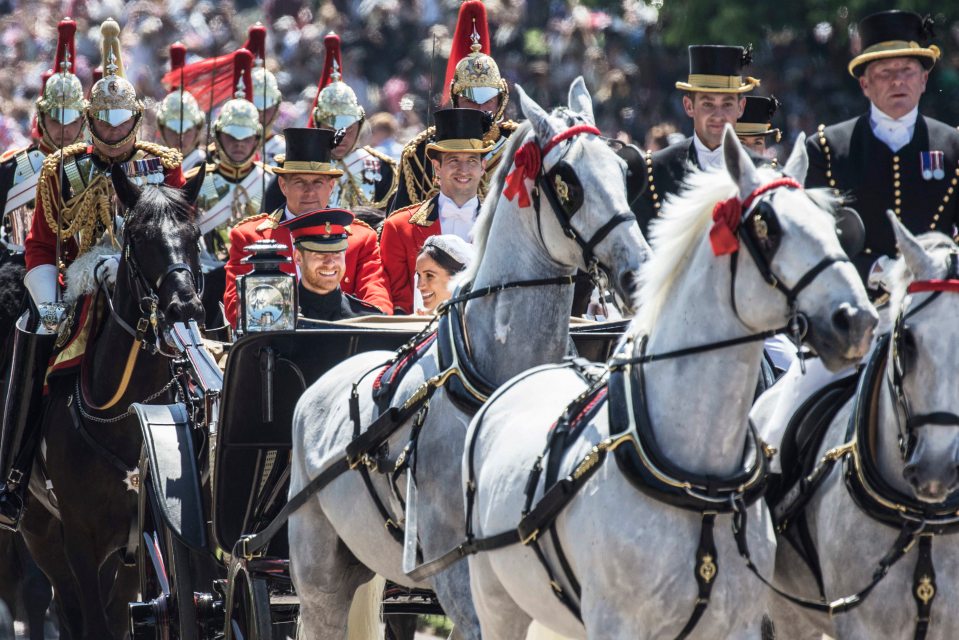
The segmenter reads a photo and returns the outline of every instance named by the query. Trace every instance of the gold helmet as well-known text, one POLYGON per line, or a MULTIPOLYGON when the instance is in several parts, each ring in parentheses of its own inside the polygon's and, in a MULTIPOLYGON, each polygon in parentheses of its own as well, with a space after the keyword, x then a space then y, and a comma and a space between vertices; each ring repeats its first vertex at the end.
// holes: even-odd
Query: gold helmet
MULTIPOLYGON (((179 134, 189 131, 194 128, 202 127, 206 121, 205 114, 192 94, 184 90, 182 85, 172 91, 161 101, 157 110, 157 121, 159 125, 179 134)), ((186 48, 182 43, 177 42, 170 46, 170 55, 171 71, 176 72, 185 66, 186 48)))
POLYGON ((263 132, 259 113, 252 101, 252 88, 251 69, 253 56, 248 50, 241 48, 234 55, 233 85, 235 89, 234 98, 226 102, 221 109, 214 123, 215 143, 220 161, 229 165, 242 166, 249 162, 257 150, 255 146, 248 157, 239 160, 229 157, 223 149, 220 134, 225 133, 239 140, 244 140, 254 136, 260 136, 263 132))
POLYGON ((485 7, 480 0, 466 0, 460 8, 447 71, 448 90, 454 106, 461 106, 457 100, 462 97, 476 104, 482 104, 499 95, 500 103, 494 117, 494 121, 499 120, 505 110, 508 99, 508 90, 506 82, 501 76, 498 66, 490 55, 490 41, 485 7), (468 53, 465 49, 469 41, 468 53))
MULTIPOLYGON (((78 24, 67 17, 58 24, 58 37, 55 64, 52 74, 43 83, 41 94, 37 102, 37 111, 63 125, 71 124, 83 115, 86 105, 82 84, 75 74, 75 35, 78 24)), ((38 127, 47 144, 52 148, 60 146, 61 140, 51 140, 43 125, 43 118, 38 118, 38 127)), ((71 144, 75 140, 64 140, 62 144, 71 144)))
POLYGON ((312 125, 318 128, 326 128, 334 130, 342 130, 358 122, 362 125, 365 118, 365 112, 352 88, 342 81, 342 61, 339 36, 332 32, 325 37, 326 57, 322 76, 312 112, 312 125))
POLYGON ((92 87, 86 113, 91 135, 95 140, 106 146, 116 148, 124 145, 135 137, 142 120, 143 105, 137 97, 134 87, 126 78, 121 55, 119 38, 120 28, 115 20, 109 18, 101 24, 103 65, 104 76, 92 87), (135 118, 136 124, 128 135, 120 142, 110 142, 99 139, 91 125, 95 119, 115 127, 135 118))
MULTIPOLYGON (((265 111, 278 105, 282 99, 275 76, 265 68, 266 52, 266 27, 259 22, 249 28, 248 33, 248 38, 243 48, 248 50, 253 54, 252 87, 252 101, 258 110, 265 111)), ((268 128, 277 117, 278 109, 265 124, 268 128)))

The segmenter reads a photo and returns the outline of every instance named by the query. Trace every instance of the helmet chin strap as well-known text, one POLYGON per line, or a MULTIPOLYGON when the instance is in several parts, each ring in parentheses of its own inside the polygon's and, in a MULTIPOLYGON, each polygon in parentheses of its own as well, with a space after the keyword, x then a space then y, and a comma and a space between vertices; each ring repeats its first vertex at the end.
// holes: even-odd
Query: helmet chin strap
POLYGON ((91 137, 96 148, 103 153, 108 150, 117 150, 122 148, 135 140, 143 121, 142 112, 135 116, 136 122, 134 126, 131 130, 124 138, 117 142, 113 143, 105 141, 97 135, 94 129, 91 116, 87 112, 87 122, 91 137))

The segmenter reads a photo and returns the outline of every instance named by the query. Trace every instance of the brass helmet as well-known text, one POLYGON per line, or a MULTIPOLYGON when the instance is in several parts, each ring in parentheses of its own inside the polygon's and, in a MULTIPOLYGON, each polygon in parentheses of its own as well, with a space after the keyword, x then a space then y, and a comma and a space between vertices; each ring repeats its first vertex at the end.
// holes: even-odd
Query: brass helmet
POLYGON ((365 112, 352 88, 342 81, 342 60, 339 36, 332 32, 324 38, 326 56, 323 72, 312 112, 312 125, 318 128, 341 130, 359 122, 361 127, 365 117, 365 112))
MULTIPOLYGON (((58 38, 54 69, 48 78, 44 80, 40 96, 37 101, 37 108, 39 113, 48 117, 63 125, 71 124, 83 115, 86 105, 82 84, 75 74, 75 35, 78 24, 68 17, 58 23, 58 38)), ((38 118, 38 127, 44 140, 50 148, 56 148, 62 144, 71 144, 76 140, 52 140, 43 125, 43 118, 38 118)))
POLYGON ((235 89, 234 97, 223 105, 214 123, 215 143, 219 159, 228 165, 243 166, 252 158, 256 151, 255 146, 247 158, 239 159, 230 158, 223 149, 220 134, 225 133, 239 140, 245 140, 252 136, 260 136, 264 132, 260 120, 260 113, 252 102, 252 87, 251 70, 253 58, 251 51, 241 48, 234 55, 233 85, 235 89))
MULTIPOLYGON (((282 99, 275 76, 265 68, 266 52, 266 27, 258 22, 250 27, 248 31, 248 38, 243 48, 249 50, 253 55, 252 86, 252 101, 258 110, 265 111, 278 105, 282 99)), ((273 123, 278 113, 278 109, 265 124, 268 128, 273 123)))
MULTIPOLYGON (((157 121, 159 125, 179 134, 204 125, 206 120, 204 111, 200 107, 194 96, 189 92, 184 90, 181 85, 165 96, 157 108, 157 121)), ((170 46, 170 57, 171 71, 181 70, 185 66, 186 48, 182 43, 177 42, 170 46)))
POLYGON ((126 78, 121 55, 119 38, 120 28, 115 20, 109 18, 101 24, 103 65, 104 76, 92 86, 86 111, 88 124, 92 124, 93 120, 99 120, 115 127, 135 118, 137 122, 129 135, 119 142, 100 141, 91 125, 90 132, 95 141, 109 147, 118 147, 125 144, 136 135, 142 120, 143 105, 137 97, 134 87, 126 78))
POLYGON ((499 107, 494 116, 494 121, 498 121, 504 112, 508 101, 508 90, 506 82, 501 76, 498 66, 490 55, 490 39, 485 7, 480 0, 468 0, 461 5, 447 69, 447 81, 449 93, 454 106, 459 106, 458 99, 463 97, 477 104, 482 104, 499 95, 500 99, 499 107), (466 51, 467 41, 470 45, 466 51))

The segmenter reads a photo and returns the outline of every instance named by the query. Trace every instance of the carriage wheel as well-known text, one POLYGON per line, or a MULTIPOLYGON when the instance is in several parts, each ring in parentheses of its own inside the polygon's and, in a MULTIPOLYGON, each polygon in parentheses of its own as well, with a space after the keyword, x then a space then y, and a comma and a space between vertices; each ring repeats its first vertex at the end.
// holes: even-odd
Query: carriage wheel
POLYGON ((198 640, 197 615, 190 565, 190 549, 177 539, 165 525, 161 516, 159 503, 152 484, 148 459, 141 455, 140 466, 140 486, 138 510, 140 529, 140 542, 138 550, 140 601, 152 605, 148 608, 131 608, 131 631, 133 639, 144 638, 167 640, 198 640))
POLYGON ((272 623, 269 591, 266 579, 252 575, 246 568, 243 562, 233 559, 230 569, 226 605, 225 640, 272 640, 272 623))

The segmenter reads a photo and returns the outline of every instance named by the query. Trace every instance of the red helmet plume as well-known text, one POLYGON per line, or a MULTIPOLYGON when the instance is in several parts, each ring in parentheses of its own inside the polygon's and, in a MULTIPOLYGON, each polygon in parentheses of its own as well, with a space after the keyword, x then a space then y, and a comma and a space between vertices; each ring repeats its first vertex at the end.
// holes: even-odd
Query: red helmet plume
POLYGON ((239 91, 241 79, 244 93, 242 97, 251 102, 253 98, 252 70, 253 54, 245 48, 240 48, 234 55, 233 85, 235 93, 239 91))
POLYGON ((456 66, 459 61, 471 53, 474 29, 479 38, 480 52, 491 55, 488 21, 485 6, 481 0, 465 0, 461 6, 459 11, 456 28, 453 36, 451 50, 447 66, 442 104, 446 104, 450 99, 449 93, 456 66))
POLYGON ((325 59, 321 78, 317 88, 317 92, 315 97, 307 119, 307 128, 312 128, 315 126, 313 120, 313 114, 316 108, 319 98, 320 93, 323 89, 334 81, 342 78, 342 65, 341 42, 340 37, 332 31, 324 37, 325 53, 325 59))
POLYGON ((55 62, 53 70, 56 74, 65 71, 75 75, 76 67, 75 36, 77 29, 77 23, 68 17, 59 22, 58 27, 58 37, 55 62))
POLYGON ((267 30, 265 26, 258 22, 248 28, 248 37, 243 47, 251 52, 255 59, 266 60, 266 38, 267 30))

